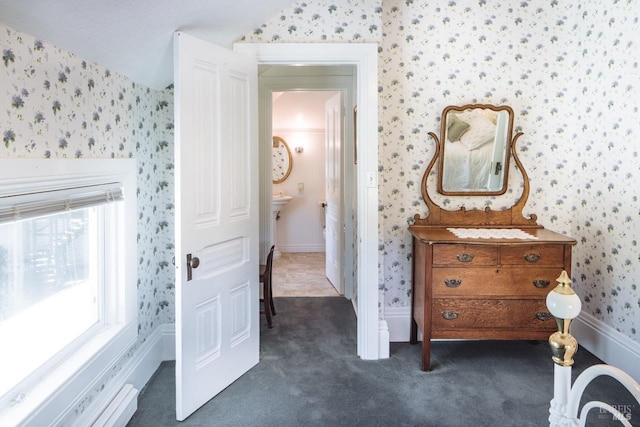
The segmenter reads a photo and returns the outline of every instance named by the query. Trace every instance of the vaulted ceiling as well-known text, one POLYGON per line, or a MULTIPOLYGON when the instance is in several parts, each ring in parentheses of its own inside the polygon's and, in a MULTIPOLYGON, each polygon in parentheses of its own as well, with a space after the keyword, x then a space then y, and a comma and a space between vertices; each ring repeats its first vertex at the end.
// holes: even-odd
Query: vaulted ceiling
POLYGON ((228 48, 243 35, 257 28, 274 17, 290 4, 293 0, 0 0, 0 22, 15 29, 32 35, 42 40, 128 77, 136 82, 155 89, 162 89, 173 82, 173 33, 179 30, 228 48))

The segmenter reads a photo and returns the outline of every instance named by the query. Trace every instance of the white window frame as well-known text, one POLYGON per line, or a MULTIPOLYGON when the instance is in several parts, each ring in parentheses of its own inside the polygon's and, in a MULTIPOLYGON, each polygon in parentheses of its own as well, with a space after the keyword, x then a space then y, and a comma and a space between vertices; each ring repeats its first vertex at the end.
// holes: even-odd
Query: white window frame
POLYGON ((0 398, 0 425, 58 425, 68 413, 79 405, 81 401, 105 372, 116 364, 137 341, 137 206, 136 159, 0 159, 0 198, 32 191, 50 191, 87 185, 96 185, 111 182, 123 183, 124 199, 123 209, 116 217, 114 227, 110 229, 115 240, 121 242, 117 260, 105 260, 105 268, 110 272, 117 272, 116 289, 106 294, 114 303, 106 304, 116 308, 105 315, 105 325, 97 330, 89 340, 63 362, 59 364, 37 383, 25 389, 0 398), (120 264, 120 269, 113 267, 120 264))

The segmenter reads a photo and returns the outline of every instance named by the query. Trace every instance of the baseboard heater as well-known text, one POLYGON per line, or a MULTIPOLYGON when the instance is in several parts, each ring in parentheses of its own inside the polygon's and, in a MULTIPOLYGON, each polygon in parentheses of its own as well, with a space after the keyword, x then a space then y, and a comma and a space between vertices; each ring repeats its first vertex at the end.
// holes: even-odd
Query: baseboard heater
POLYGON ((92 427, 125 427, 137 409, 137 402, 138 390, 131 384, 125 384, 122 388, 92 425, 92 427))

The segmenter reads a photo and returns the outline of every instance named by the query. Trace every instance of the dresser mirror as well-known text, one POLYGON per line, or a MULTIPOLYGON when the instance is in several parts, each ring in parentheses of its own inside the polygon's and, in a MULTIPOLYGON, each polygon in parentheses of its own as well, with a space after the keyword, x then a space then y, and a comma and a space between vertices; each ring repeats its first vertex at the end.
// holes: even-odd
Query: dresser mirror
POLYGON ((506 193, 514 113, 509 106, 498 106, 473 104, 460 106, 447 106, 442 113, 440 141, 436 140, 440 147, 440 155, 438 177, 438 192, 444 195, 499 195, 506 193))
POLYGON ((273 136, 272 141, 272 180, 273 184, 279 184, 285 181, 291 173, 292 167, 292 155, 289 147, 285 140, 278 136, 273 136))
POLYGON ((428 208, 429 215, 425 218, 415 215, 413 224, 420 225, 479 226, 537 226, 535 214, 527 218, 521 215, 529 195, 529 179, 515 149, 516 143, 522 133, 513 134, 514 116, 513 110, 508 106, 497 106, 485 104, 469 104, 460 106, 448 106, 443 110, 440 135, 428 132, 435 142, 435 153, 422 178, 421 190, 423 198, 428 208), (511 158, 516 163, 517 169, 522 175, 523 181, 522 195, 509 209, 493 211, 489 206, 482 210, 467 210, 464 206, 457 211, 447 210, 433 201, 429 194, 428 183, 432 172, 437 163, 437 191, 443 196, 478 196, 501 195, 505 193, 508 186, 508 173, 511 158))

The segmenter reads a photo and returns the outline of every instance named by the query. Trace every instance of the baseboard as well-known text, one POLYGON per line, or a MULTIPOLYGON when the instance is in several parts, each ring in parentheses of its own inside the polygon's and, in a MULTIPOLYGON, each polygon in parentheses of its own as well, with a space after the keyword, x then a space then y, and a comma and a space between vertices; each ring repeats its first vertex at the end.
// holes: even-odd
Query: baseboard
POLYGON ((325 242, 314 244, 292 244, 290 245, 278 243, 278 249, 282 252, 288 253, 309 252, 325 252, 325 242))
POLYGON ((174 324, 163 324, 156 328, 147 339, 135 352, 92 403, 74 422, 73 426, 102 425, 115 427, 120 426, 124 427, 133 415, 137 406, 137 399, 132 399, 132 392, 137 398, 137 391, 144 387, 157 369, 162 361, 175 359, 174 324))
POLYGON ((389 343, 390 345, 389 336, 389 332, 386 320, 379 320, 378 337, 378 344, 379 342, 378 350, 378 359, 388 359, 390 354, 389 343))
POLYGON ((408 342, 410 338, 410 331, 411 309, 410 307, 386 307, 384 310, 384 317, 388 325, 389 337, 389 342, 408 342))
POLYGON ((162 324, 163 329, 162 330, 163 337, 162 338, 162 347, 163 351, 162 355, 162 360, 165 361, 175 360, 175 324, 172 323, 162 324))
MULTIPOLYGON (((583 312, 571 323, 571 332, 577 340, 579 345, 583 347, 608 364, 616 367, 624 371, 640 383, 640 344, 601 321, 590 315, 583 312)), ((578 359, 580 356, 579 350, 573 358, 578 359)))

